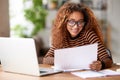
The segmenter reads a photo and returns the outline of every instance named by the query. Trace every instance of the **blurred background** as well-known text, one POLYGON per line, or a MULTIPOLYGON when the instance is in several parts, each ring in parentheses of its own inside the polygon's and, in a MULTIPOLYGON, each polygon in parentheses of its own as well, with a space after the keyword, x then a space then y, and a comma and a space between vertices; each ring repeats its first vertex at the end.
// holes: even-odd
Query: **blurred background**
POLYGON ((0 37, 19 37, 30 38, 34 38, 36 42, 36 45, 38 56, 44 56, 50 47, 51 43, 51 30, 52 24, 56 15, 58 9, 67 1, 72 1, 77 3, 81 3, 85 4, 91 8, 96 16, 97 19, 100 25, 103 32, 103 33, 105 44, 106 47, 111 50, 112 56, 115 63, 120 63, 120 40, 119 42, 120 36, 120 15, 119 17, 120 11, 120 0, 0 0, 0 37))

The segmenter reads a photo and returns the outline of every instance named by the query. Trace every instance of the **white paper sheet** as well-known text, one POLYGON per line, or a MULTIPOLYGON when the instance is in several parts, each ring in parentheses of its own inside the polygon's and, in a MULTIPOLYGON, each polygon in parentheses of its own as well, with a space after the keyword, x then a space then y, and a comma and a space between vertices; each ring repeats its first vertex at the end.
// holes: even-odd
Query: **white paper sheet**
POLYGON ((111 76, 116 75, 120 75, 120 72, 115 71, 107 69, 106 70, 102 70, 98 72, 101 73, 105 75, 106 76, 111 76))
POLYGON ((92 44, 78 47, 68 48, 55 50, 55 54, 54 65, 55 69, 64 70, 73 69, 71 70, 76 69, 89 69, 89 66, 92 62, 97 60, 97 50, 98 46, 97 48, 98 44, 96 43, 94 44, 92 44))
POLYGON ((71 72, 72 74, 78 76, 82 78, 88 78, 99 77, 112 76, 116 75, 120 75, 120 73, 112 70, 110 70, 106 69, 108 70, 103 70, 96 72, 98 71, 89 71, 75 72, 71 72))
POLYGON ((120 72, 120 68, 119 68, 115 71, 120 72))
POLYGON ((104 74, 93 71, 84 71, 82 72, 71 72, 72 74, 82 78, 88 78, 99 77, 106 76, 104 74))

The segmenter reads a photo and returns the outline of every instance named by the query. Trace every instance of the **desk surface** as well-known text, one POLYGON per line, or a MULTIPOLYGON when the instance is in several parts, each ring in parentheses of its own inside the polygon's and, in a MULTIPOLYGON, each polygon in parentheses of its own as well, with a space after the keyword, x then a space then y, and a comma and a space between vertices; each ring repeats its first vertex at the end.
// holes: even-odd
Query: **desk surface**
MULTIPOLYGON (((107 77, 95 78, 83 79, 79 77, 75 76, 70 73, 60 73, 46 76, 40 77, 31 76, 27 75, 20 74, 10 73, 2 71, 1 66, 0 67, 0 80, 120 80, 120 76, 115 76, 107 77)), ((120 68, 120 66, 116 65, 113 65, 113 67, 109 69, 116 70, 118 68, 120 68)), ((45 67, 51 67, 48 65, 41 65, 45 67)))

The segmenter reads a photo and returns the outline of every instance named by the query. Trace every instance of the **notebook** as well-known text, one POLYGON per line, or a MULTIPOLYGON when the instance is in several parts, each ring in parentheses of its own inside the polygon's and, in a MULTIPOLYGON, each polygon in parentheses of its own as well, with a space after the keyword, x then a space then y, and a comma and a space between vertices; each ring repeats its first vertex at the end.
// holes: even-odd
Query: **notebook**
POLYGON ((95 71, 90 70, 86 71, 76 72, 71 72, 71 74, 75 75, 82 78, 90 78, 99 77, 112 76, 120 76, 120 72, 118 72, 108 69, 103 69, 105 70, 95 71))
POLYGON ((12 38, 4 37, 0 37, 0 59, 2 66, 3 71, 8 72, 17 73, 30 75, 37 76, 42 76, 50 74, 58 73, 62 71, 55 70, 50 68, 42 68, 40 67, 39 69, 39 66, 37 56, 35 45, 35 43, 33 39, 31 38, 12 38))
POLYGON ((55 54, 54 65, 55 63, 54 67, 56 70, 71 71, 77 70, 90 69, 89 66, 93 61, 97 61, 97 55, 98 43, 93 43, 95 44, 91 44, 82 46, 69 48, 59 49, 55 50, 55 54))

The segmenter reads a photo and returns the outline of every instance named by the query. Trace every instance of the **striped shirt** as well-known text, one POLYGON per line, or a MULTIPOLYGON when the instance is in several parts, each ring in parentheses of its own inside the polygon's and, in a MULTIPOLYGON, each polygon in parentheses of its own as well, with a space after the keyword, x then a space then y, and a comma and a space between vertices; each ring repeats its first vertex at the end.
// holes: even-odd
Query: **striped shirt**
MULTIPOLYGON (((79 35, 80 36, 76 36, 78 37, 73 39, 69 37, 69 41, 67 40, 65 40, 65 45, 64 43, 65 48, 68 48, 81 46, 95 43, 98 43, 98 56, 97 56, 99 61, 105 61, 103 60, 109 58, 109 56, 107 52, 106 53, 106 49, 104 45, 103 45, 98 37, 94 31, 90 30, 86 31, 81 31, 79 35)), ((54 58, 53 60, 54 54, 54 50, 56 49, 54 46, 50 48, 48 52, 45 56, 44 61, 43 59, 43 63, 48 64, 54 64, 54 58)))

